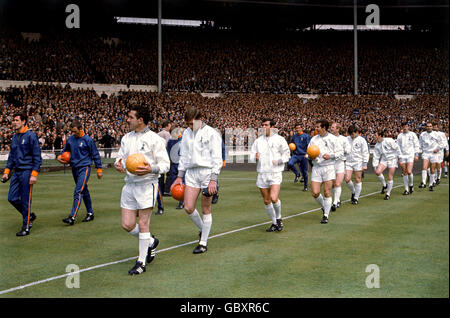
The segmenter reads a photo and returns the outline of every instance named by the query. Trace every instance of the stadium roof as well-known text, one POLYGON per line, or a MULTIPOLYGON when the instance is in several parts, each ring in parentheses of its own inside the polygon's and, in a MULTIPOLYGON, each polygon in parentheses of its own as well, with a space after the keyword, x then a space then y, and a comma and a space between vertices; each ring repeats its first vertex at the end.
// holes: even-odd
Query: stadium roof
MULTIPOLYGON (((163 5, 162 12, 163 18, 172 19, 205 20, 214 21, 216 26, 232 26, 237 29, 258 28, 267 28, 305 27, 315 24, 353 24, 353 0, 202 0, 162 0, 163 5)), ((81 23, 85 28, 106 29, 115 23, 114 16, 153 18, 157 17, 157 1, 119 0, 38 0, 31 1, 22 0, 2 0, 0 4, 0 26, 29 30, 33 29, 64 28, 64 22, 67 15, 64 8, 69 4, 74 3, 80 7, 81 23)), ((364 13, 366 6, 375 2, 380 8, 380 18, 381 24, 395 25, 448 25, 449 17, 449 0, 396 0, 392 1, 380 0, 358 0, 358 23, 363 24, 368 13, 364 13)))

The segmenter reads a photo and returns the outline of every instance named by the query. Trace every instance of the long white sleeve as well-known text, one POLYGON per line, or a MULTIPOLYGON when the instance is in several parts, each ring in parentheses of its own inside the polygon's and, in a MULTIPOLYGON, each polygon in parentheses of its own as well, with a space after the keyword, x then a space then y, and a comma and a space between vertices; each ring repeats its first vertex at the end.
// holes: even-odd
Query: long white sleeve
POLYGON ((263 136, 258 137, 253 144, 251 148, 250 157, 250 161, 255 159, 256 153, 259 153, 259 159, 257 162, 257 171, 260 173, 267 173, 282 172, 284 169, 284 165, 278 163, 285 163, 289 161, 290 157, 290 150, 288 145, 285 139, 278 135, 274 135, 269 137, 263 136), (274 160, 277 164, 273 164, 274 160))
POLYGON ((361 153, 363 161, 363 163, 368 163, 370 158, 370 153, 368 145, 366 141, 362 138, 360 138, 364 140, 363 141, 361 145, 361 153))
POLYGON ((155 173, 164 174, 168 172, 170 168, 170 160, 167 151, 165 143, 165 141, 161 136, 160 140, 157 139, 154 145, 154 156, 156 160, 156 166, 152 168, 155 173))
POLYGON ((373 167, 376 168, 378 165, 381 157, 381 153, 380 149, 381 147, 381 143, 378 143, 378 141, 374 148, 372 162, 373 167))
POLYGON ((170 167, 170 162, 164 142, 162 138, 147 128, 140 132, 133 131, 128 133, 122 138, 120 147, 116 161, 117 162, 122 158, 122 167, 126 169, 126 159, 132 154, 138 153, 142 154, 153 169, 153 172, 141 176, 135 175, 126 170, 125 182, 130 183, 135 183, 148 182, 153 183, 157 182, 161 172, 162 173, 166 173, 170 167))
POLYGON ((417 133, 411 133, 413 134, 414 144, 414 150, 415 154, 419 154, 421 151, 419 140, 416 134, 417 133))
POLYGON ((178 170, 184 172, 188 169, 198 167, 211 168, 213 174, 219 174, 222 167, 222 140, 220 134, 214 129, 208 125, 204 125, 195 133, 189 128, 184 131, 180 146, 180 158, 178 170))
POLYGON ((180 142, 180 156, 179 160, 178 171, 182 171, 184 172, 186 171, 186 167, 189 163, 189 151, 188 142, 187 131, 189 130, 185 130, 183 134, 182 139, 180 142))
POLYGON ((282 162, 285 163, 289 162, 291 156, 290 155, 290 150, 288 145, 285 139, 280 136, 281 138, 278 139, 280 140, 279 153, 280 153, 282 162))
POLYGON ((219 175, 223 164, 222 159, 222 139, 220 135, 216 131, 212 130, 212 132, 210 136, 210 156, 212 163, 212 173, 218 175, 219 175))

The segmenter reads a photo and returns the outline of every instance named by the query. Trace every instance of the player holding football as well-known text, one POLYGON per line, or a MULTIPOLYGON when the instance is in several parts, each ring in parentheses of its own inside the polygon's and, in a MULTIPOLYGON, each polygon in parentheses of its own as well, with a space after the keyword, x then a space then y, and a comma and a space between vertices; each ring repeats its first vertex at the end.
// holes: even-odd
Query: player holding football
POLYGON ((295 143, 296 147, 293 154, 288 163, 288 168, 294 172, 295 176, 294 182, 298 182, 300 175, 294 164, 299 164, 300 172, 302 176, 304 183, 304 187, 303 191, 308 191, 308 160, 306 157, 306 150, 311 138, 307 133, 303 131, 302 126, 299 122, 296 127, 296 132, 291 139, 290 143, 295 143))
MULTIPOLYGON (((178 175, 178 167, 180 156, 180 143, 182 139, 182 135, 184 130, 180 127, 173 127, 171 133, 171 137, 168 141, 167 146, 167 151, 169 155, 170 163, 170 169, 168 174, 170 177, 169 183, 170 185, 174 182, 178 175)), ((182 199, 176 208, 177 209, 184 209, 184 204, 182 199)))
POLYGON ((382 184, 381 194, 386 194, 384 200, 389 200, 390 196, 393 186, 393 179, 395 170, 398 166, 397 164, 400 151, 398 145, 395 140, 389 137, 385 137, 385 130, 380 130, 375 133, 375 138, 377 142, 374 148, 372 163, 376 174, 382 184), (383 171, 387 168, 388 170, 388 180, 387 185, 383 175, 383 171))
POLYGON ((337 137, 337 139, 343 151, 342 153, 342 157, 335 158, 335 170, 336 176, 334 181, 333 179, 333 186, 332 190, 334 197, 333 203, 331 207, 331 211, 336 211, 337 208, 339 208, 341 203, 340 200, 342 190, 341 186, 344 179, 345 174, 346 170, 346 157, 350 150, 350 145, 347 137, 340 135, 342 127, 338 122, 332 122, 330 129, 330 133, 337 137))
POLYGON ((355 205, 358 204, 359 197, 362 190, 362 177, 363 171, 367 170, 367 166, 370 156, 369 149, 366 141, 359 133, 359 129, 355 125, 351 125, 348 129, 348 133, 347 140, 349 144, 350 149, 346 157, 346 166, 345 179, 346 183, 352 194, 351 199, 351 203, 355 205), (352 178, 353 171, 355 175, 355 185, 353 185, 352 178))
POLYGON ((435 184, 435 172, 436 166, 439 160, 438 155, 440 148, 444 146, 440 144, 440 138, 433 129, 433 125, 430 121, 426 125, 426 130, 421 133, 419 138, 419 142, 422 153, 422 182, 419 186, 419 188, 425 188, 426 186, 427 171, 430 167, 429 186, 429 191, 433 191, 433 188, 435 184))
POLYGON ((262 127, 260 136, 256 139, 251 148, 250 161, 252 162, 257 161, 257 170, 258 174, 256 184, 259 189, 264 201, 266 211, 272 222, 271 226, 266 230, 267 232, 282 231, 283 227, 281 212, 281 200, 279 200, 279 196, 282 180, 282 173, 284 169, 284 164, 288 162, 290 158, 290 149, 285 139, 278 134, 275 128, 275 122, 269 118, 263 118, 261 121, 262 127))
POLYGON ((399 164, 402 169, 403 180, 405 189, 402 195, 408 195, 414 193, 413 172, 413 168, 414 162, 418 161, 418 157, 420 152, 420 146, 419 141, 417 135, 413 132, 409 131, 409 127, 407 122, 402 122, 402 132, 398 134, 397 139, 397 143, 399 147, 400 154, 399 155, 399 164))
POLYGON ((439 150, 437 154, 437 158, 438 162, 436 164, 436 169, 434 178, 436 181, 436 185, 439 185, 440 183, 441 176, 442 172, 442 167, 444 160, 444 156, 445 158, 448 154, 449 150, 448 145, 448 141, 446 136, 444 132, 440 131, 441 127, 437 122, 433 125, 433 129, 439 138, 439 150))
POLYGON ((312 160, 313 166, 311 173, 311 185, 312 195, 321 206, 322 207, 323 215, 321 222, 323 224, 327 224, 332 204, 331 189, 332 189, 333 181, 336 177, 335 168, 335 162, 336 158, 342 158, 344 151, 339 142, 336 136, 328 132, 329 124, 328 120, 318 120, 315 127, 318 133, 311 140, 308 147, 315 145, 319 147, 320 153, 317 157, 312 160), (321 187, 323 183, 324 195, 323 197, 321 193, 321 187))
MULTIPOLYGON (((89 136, 85 134, 82 128, 82 124, 79 120, 75 119, 70 126, 72 134, 68 139, 61 153, 70 152, 70 163, 72 170, 72 175, 75 182, 74 198, 72 208, 69 216, 61 221, 70 225, 74 225, 76 217, 82 201, 83 201, 87 211, 87 216, 81 221, 86 222, 94 220, 94 215, 91 198, 88 188, 88 182, 91 171, 91 164, 94 162, 97 169, 97 175, 98 179, 102 179, 102 164, 100 155, 93 139, 89 136)), ((60 163, 67 164, 59 155, 57 159, 60 163)))
POLYGON ((148 124, 152 117, 148 108, 143 105, 137 105, 132 107, 128 114, 129 132, 122 138, 120 147, 114 167, 119 171, 126 174, 125 179, 125 184, 122 190, 120 203, 122 211, 122 228, 135 237, 139 238, 139 255, 135 265, 127 272, 131 275, 137 275, 146 271, 146 265, 153 261, 159 241, 159 240, 150 234, 150 221, 152 212, 157 198, 158 188, 158 180, 161 174, 166 173, 169 169, 170 163, 164 140, 159 136, 148 128, 148 124), (126 160, 129 155, 138 153, 144 155, 146 161, 144 166, 138 166, 134 175, 126 170, 126 160), (136 218, 139 218, 138 223, 136 223, 136 218))
POLYGON ((218 192, 217 182, 222 166, 222 139, 219 133, 213 128, 202 121, 203 117, 200 109, 193 107, 187 109, 185 113, 185 121, 188 127, 184 132, 180 144, 180 158, 178 166, 178 176, 170 188, 178 184, 183 184, 183 176, 185 179, 186 186, 184 196, 184 206, 185 210, 193 222, 201 230, 199 243, 192 252, 196 254, 207 252, 207 242, 212 225, 211 203, 213 195, 218 192), (202 195, 201 202, 203 219, 195 208, 196 202, 201 191, 202 195))

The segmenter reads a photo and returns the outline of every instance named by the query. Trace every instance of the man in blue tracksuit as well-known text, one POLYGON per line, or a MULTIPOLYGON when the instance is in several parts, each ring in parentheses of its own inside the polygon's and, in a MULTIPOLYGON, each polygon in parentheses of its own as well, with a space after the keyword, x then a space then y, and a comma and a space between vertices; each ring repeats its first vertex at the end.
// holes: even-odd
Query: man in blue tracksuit
MULTIPOLYGON (((94 217, 90 195, 87 184, 90 176, 91 169, 90 165, 94 162, 97 169, 97 175, 98 179, 102 179, 102 164, 100 155, 93 139, 84 133, 81 122, 76 120, 71 123, 71 130, 73 135, 69 137, 61 153, 68 151, 70 154, 70 164, 72 168, 72 173, 75 183, 74 197, 72 209, 70 215, 61 221, 70 225, 73 225, 82 201, 84 202, 87 211, 87 215, 83 220, 83 222, 93 221, 94 217)), ((66 163, 61 158, 61 156, 57 156, 57 160, 62 163, 66 163)))
POLYGON ((296 129, 296 134, 294 134, 290 142, 295 144, 296 148, 288 163, 288 168, 294 172, 296 176, 294 182, 298 182, 300 175, 295 165, 297 163, 299 164, 300 172, 304 180, 304 187, 303 191, 308 191, 308 159, 305 157, 307 148, 311 138, 307 133, 303 132, 301 124, 297 124, 296 129))
MULTIPOLYGON (((169 155, 170 163, 170 167, 169 174, 171 179, 169 184, 173 184, 178 175, 178 166, 180 155, 180 142, 182 139, 182 134, 181 129, 174 128, 171 133, 172 137, 168 141, 167 146, 167 150, 169 155)), ((183 209, 184 207, 183 201, 180 201, 176 209, 183 209)), ((184 176, 183 178, 183 184, 184 182, 184 176)))
POLYGON ((2 177, 2 182, 6 182, 9 178, 11 171, 14 170, 11 180, 8 196, 8 201, 21 213, 23 222, 21 230, 15 236, 25 236, 30 234, 30 230, 32 226, 32 222, 36 219, 36 215, 31 212, 32 190, 33 186, 37 181, 37 177, 40 171, 40 167, 42 163, 41 152, 38 139, 35 133, 28 129, 26 125, 27 121, 27 115, 19 113, 13 115, 12 126, 16 131, 11 140, 11 149, 8 157, 7 164, 2 177))

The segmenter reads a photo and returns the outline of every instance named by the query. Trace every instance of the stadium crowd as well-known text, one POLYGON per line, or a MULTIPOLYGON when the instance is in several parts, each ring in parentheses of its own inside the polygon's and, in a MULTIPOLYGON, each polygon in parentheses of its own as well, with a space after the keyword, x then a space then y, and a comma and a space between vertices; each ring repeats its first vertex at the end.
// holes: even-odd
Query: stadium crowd
POLYGON ((126 122, 128 105, 139 102, 150 106, 154 115, 153 121, 149 125, 152 130, 159 131, 164 120, 168 120, 176 125, 184 126, 183 117, 185 108, 189 105, 195 105, 203 110, 208 124, 219 129, 224 134, 226 128, 242 129, 241 135, 245 136, 245 130, 259 128, 261 118, 267 116, 274 118, 281 135, 289 140, 294 133, 295 126, 300 123, 305 131, 313 132, 315 121, 320 118, 338 122, 345 128, 352 124, 356 124, 363 129, 370 144, 375 144, 374 133, 381 127, 385 128, 390 135, 395 137, 400 130, 401 122, 408 121, 413 132, 420 133, 428 120, 439 121, 444 131, 448 131, 449 123, 448 116, 449 96, 419 95, 412 99, 397 99, 391 95, 362 95, 357 97, 348 95, 330 95, 312 99, 302 98, 294 94, 225 93, 220 97, 212 98, 196 93, 173 92, 160 94, 147 92, 128 91, 117 94, 99 96, 94 90, 82 89, 73 89, 68 86, 36 85, 18 87, 11 87, 0 96, 0 150, 4 151, 8 149, 13 131, 10 126, 12 114, 25 108, 29 117, 28 126, 36 132, 44 150, 59 149, 63 139, 67 138, 70 133, 69 125, 75 117, 79 117, 85 125, 85 130, 98 144, 106 132, 113 137, 118 147, 122 136, 128 132, 128 126, 126 122))
MULTIPOLYGON (((176 29, 164 29, 163 48, 163 69, 164 89, 168 91, 215 92, 322 93, 353 93, 353 42, 349 32, 308 32, 275 38, 268 36, 262 39, 209 31, 183 31, 176 29)), ((23 80, 97 83, 157 85, 157 38, 155 32, 143 33, 114 35, 110 34, 42 34, 40 41, 24 39, 19 33, 5 32, 0 35, 0 80, 23 80)), ((358 56, 359 90, 361 94, 384 92, 402 94, 415 93, 438 94, 448 94, 448 43, 433 39, 429 35, 411 32, 389 32, 361 33, 359 37, 358 56)))

